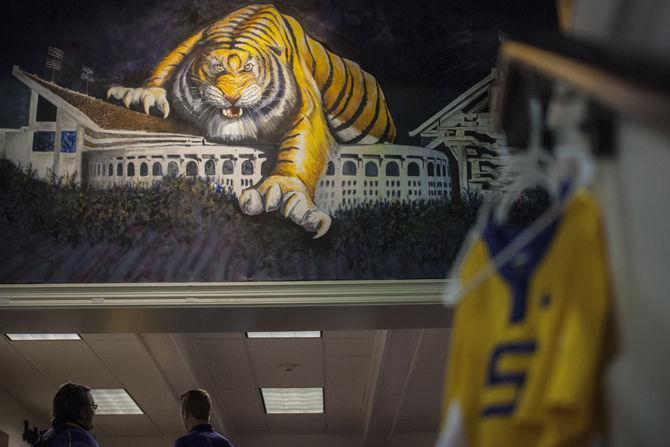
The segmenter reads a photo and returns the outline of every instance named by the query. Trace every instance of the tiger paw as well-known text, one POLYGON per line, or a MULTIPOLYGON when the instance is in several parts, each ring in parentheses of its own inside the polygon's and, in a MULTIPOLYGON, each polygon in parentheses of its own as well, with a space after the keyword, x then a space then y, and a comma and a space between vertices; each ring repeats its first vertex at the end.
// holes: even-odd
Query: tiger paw
POLYGON ((163 114, 164 119, 169 115, 170 107, 166 97, 166 90, 160 87, 138 88, 131 88, 119 86, 111 86, 107 92, 107 98, 113 97, 123 101, 124 105, 129 109, 131 104, 137 104, 142 103, 146 114, 149 114, 151 107, 156 106, 163 114))
POLYGON ((329 230, 331 223, 330 216, 316 207, 305 186, 298 178, 276 175, 267 178, 257 186, 244 190, 241 194, 239 200, 240 208, 245 214, 254 215, 279 209, 283 215, 310 232, 316 233, 313 238, 320 238, 329 230))

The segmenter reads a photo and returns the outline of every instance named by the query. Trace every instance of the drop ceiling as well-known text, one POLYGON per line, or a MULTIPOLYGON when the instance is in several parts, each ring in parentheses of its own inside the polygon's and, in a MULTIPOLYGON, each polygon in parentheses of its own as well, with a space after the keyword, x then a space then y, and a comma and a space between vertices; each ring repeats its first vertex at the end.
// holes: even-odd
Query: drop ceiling
POLYGON ((291 437, 320 434, 321 439, 346 435, 360 439, 360 445, 391 445, 393 440, 412 434, 423 434, 428 439, 435 434, 438 424, 449 329, 394 329, 390 330, 324 330, 321 338, 247 338, 244 332, 117 334, 82 333, 80 341, 11 341, 5 336, 0 337, 0 387, 44 420, 49 420, 51 399, 58 386, 67 381, 79 382, 95 388, 125 388, 145 414, 139 415, 97 415, 94 433, 104 439, 121 436, 173 438, 182 434, 178 408, 178 395, 186 389, 200 387, 208 389, 213 397, 212 423, 241 447, 254 445, 249 439, 280 439, 289 446, 291 437), (324 414, 265 414, 260 387, 324 387, 324 414))

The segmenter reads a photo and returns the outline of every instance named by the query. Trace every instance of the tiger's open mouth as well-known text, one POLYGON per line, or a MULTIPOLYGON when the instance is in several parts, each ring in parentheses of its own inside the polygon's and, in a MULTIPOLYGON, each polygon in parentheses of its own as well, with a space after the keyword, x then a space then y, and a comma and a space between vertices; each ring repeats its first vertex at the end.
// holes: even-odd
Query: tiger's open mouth
POLYGON ((238 118, 242 116, 243 112, 242 108, 236 107, 231 107, 223 109, 222 108, 222 113, 225 117, 230 118, 238 118))

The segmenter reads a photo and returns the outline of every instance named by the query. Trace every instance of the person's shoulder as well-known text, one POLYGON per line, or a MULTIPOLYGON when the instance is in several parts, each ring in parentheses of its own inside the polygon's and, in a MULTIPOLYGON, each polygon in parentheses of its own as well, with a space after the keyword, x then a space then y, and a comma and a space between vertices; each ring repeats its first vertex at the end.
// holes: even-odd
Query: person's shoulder
POLYGON ((71 434, 71 438, 73 447, 100 447, 95 437, 89 431, 79 427, 71 427, 67 427, 71 434))
POLYGON ((217 447, 234 447, 233 445, 226 437, 215 431, 212 433, 216 436, 215 437, 221 442, 217 443, 217 447))
POLYGON ((206 440, 206 445, 214 447, 234 447, 232 443, 227 438, 215 431, 211 431, 209 432, 191 432, 180 437, 175 440, 173 447, 193 447, 201 445, 202 442, 206 440))
POLYGON ((75 447, 100 447, 94 436, 88 431, 82 428, 74 426, 65 426, 53 439, 49 444, 50 447, 56 447, 64 445, 75 447))
POLYGON ((189 445, 188 441, 191 437, 192 433, 188 433, 184 435, 183 435, 176 439, 174 443, 174 447, 186 447, 189 445))

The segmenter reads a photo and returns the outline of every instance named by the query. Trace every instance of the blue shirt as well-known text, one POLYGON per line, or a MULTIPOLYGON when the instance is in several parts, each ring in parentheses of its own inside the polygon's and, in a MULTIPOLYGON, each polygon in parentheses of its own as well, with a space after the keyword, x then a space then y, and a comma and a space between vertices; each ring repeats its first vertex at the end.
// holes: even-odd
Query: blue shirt
POLYGON ((227 439, 212 429, 211 425, 207 424, 201 424, 193 427, 189 433, 179 438, 175 442, 174 447, 233 447, 232 443, 227 439))
POLYGON ((79 426, 71 423, 64 424, 55 424, 44 433, 40 438, 38 445, 42 445, 50 447, 100 447, 96 439, 90 432, 79 426))

